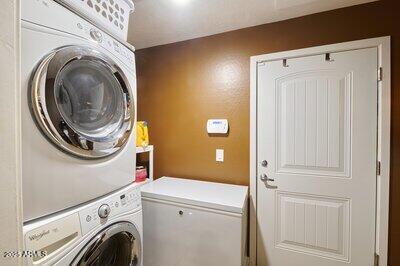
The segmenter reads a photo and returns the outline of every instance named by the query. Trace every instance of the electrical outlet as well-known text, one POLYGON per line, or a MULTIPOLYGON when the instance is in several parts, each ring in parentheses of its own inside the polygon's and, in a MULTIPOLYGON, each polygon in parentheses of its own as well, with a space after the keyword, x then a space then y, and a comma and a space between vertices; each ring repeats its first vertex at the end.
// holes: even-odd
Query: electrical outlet
POLYGON ((223 162, 224 160, 224 150, 222 149, 216 149, 216 161, 219 162, 223 162))

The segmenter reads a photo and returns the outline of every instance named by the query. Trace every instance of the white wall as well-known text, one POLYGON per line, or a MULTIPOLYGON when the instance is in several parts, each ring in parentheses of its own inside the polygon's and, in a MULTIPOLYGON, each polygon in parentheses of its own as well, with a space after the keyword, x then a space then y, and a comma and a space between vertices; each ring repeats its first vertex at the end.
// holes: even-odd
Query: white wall
POLYGON ((0 89, 1 93, 0 102, 0 202, 0 265, 17 265, 21 261, 17 259, 6 259, 3 255, 5 251, 22 251, 22 220, 21 201, 20 134, 20 110, 19 106, 20 102, 19 60, 20 6, 20 0, 2 0, 0 11, 0 89))

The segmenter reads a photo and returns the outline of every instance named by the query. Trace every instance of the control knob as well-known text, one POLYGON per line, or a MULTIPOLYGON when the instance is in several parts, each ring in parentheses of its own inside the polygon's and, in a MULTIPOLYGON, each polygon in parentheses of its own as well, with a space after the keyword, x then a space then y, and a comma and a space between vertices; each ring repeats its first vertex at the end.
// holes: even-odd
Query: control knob
POLYGON ((110 212, 110 206, 107 204, 103 204, 99 207, 98 212, 98 214, 100 218, 107 218, 110 212))
POLYGON ((90 35, 92 39, 98 42, 102 42, 102 33, 96 29, 93 29, 93 27, 90 31, 90 35))

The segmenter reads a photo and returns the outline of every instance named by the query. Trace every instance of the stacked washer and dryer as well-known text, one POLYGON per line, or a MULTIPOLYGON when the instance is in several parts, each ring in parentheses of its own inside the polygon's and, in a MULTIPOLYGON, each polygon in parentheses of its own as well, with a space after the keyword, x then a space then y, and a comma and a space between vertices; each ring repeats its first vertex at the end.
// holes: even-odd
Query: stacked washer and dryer
MULTIPOLYGON (((33 257, 26 260, 27 265, 142 265, 142 217, 139 186, 134 185, 135 157, 136 84, 134 49, 120 38, 116 38, 104 27, 90 23, 88 18, 71 11, 67 6, 51 0, 22 0, 21 54, 22 112, 22 155, 24 234, 25 249, 33 252, 33 257)), ((115 5, 113 0, 93 0, 92 7, 97 9, 98 4, 103 4, 103 9, 124 9, 115 5)), ((117 22, 113 16, 113 24, 122 30, 125 24, 117 22)), ((98 13, 111 21, 110 14, 102 14, 104 10, 98 13)), ((80 0, 86 4, 91 0, 80 0)))

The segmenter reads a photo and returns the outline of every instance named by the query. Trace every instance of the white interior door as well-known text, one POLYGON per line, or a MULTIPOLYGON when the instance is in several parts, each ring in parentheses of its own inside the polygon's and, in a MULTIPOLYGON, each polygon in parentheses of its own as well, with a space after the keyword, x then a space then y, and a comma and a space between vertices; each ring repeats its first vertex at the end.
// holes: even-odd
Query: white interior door
POLYGON ((330 61, 325 54, 292 59, 266 62, 258 65, 257 76, 257 177, 257 265, 283 266, 298 265, 310 266, 333 265, 349 265, 366 266, 374 264, 375 235, 376 171, 377 129, 377 84, 378 52, 376 47, 330 54, 330 61))

